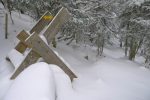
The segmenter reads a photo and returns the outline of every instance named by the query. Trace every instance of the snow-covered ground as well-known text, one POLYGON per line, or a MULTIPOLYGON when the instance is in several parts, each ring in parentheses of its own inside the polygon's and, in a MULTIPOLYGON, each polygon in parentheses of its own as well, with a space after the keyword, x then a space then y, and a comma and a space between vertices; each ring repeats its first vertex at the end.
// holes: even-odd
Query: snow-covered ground
POLYGON ((14 45, 15 47, 17 41, 15 40, 17 40, 16 37, 17 34, 24 29, 24 30, 28 30, 32 28, 31 27, 35 24, 35 21, 30 17, 26 15, 24 15, 14 12, 12 12, 12 17, 14 21, 14 23, 13 25, 10 19, 10 17, 9 15, 8 22, 8 39, 5 39, 5 18, 4 9, 1 3, 0 4, 0 61, 5 57, 7 53, 9 53, 12 48, 14 48, 14 45))
MULTIPOLYGON (((137 57, 135 62, 130 61, 125 58, 123 50, 118 47, 106 47, 104 50, 104 57, 96 57, 96 48, 87 46, 70 44, 70 46, 65 45, 65 42, 60 42, 54 50, 58 52, 58 53, 71 67, 79 78, 74 79, 72 83, 67 75, 57 66, 53 65, 49 65, 43 62, 41 62, 34 64, 29 67, 24 71, 14 80, 9 79, 15 68, 9 62, 5 60, 5 57, 11 50, 15 45, 16 38, 15 37, 19 31, 23 29, 28 30, 36 23, 31 18, 25 15, 20 15, 13 11, 13 18, 15 23, 13 26, 10 22, 9 27, 9 36, 8 40, 4 40, 4 18, 0 16, 0 47, 1 45, 0 52, 0 100, 60 100, 150 100, 150 70, 145 68, 142 64, 143 60, 142 57, 137 57), (87 56, 88 54, 89 60, 87 60, 83 57, 87 56)), ((16 56, 17 60, 20 56, 16 56)))

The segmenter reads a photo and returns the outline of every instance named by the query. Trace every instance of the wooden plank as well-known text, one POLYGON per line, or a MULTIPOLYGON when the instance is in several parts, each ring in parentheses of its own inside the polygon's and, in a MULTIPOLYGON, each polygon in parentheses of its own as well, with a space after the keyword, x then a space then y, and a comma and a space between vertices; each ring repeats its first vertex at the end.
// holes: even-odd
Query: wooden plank
POLYGON ((28 35, 27 32, 26 33, 23 29, 17 36, 18 39, 23 40, 21 41, 16 45, 15 49, 21 53, 24 53, 27 47, 27 45, 22 41, 25 41, 26 38, 29 37, 29 33, 28 35))
POLYGON ((27 47, 27 45, 22 42, 20 42, 16 45, 15 49, 19 52, 23 54, 25 51, 27 47))
POLYGON ((30 65, 35 63, 40 57, 40 55, 34 51, 32 49, 27 55, 24 60, 14 73, 11 77, 10 79, 14 79, 26 68, 30 65))
POLYGON ((33 32, 40 33, 44 28, 46 26, 50 23, 53 18, 52 14, 50 12, 46 12, 39 20, 35 26, 30 30, 31 35, 33 32), (47 17, 47 18, 46 19, 46 17, 47 17), (49 17, 51 18, 48 18, 49 17))
POLYGON ((17 36, 17 38, 23 42, 24 41, 31 35, 29 34, 24 30, 22 30, 17 36))
MULTIPOLYGON (((45 27, 46 26, 50 23, 53 17, 52 17, 51 13, 47 12, 39 19, 39 20, 36 24, 30 31, 30 33, 31 33, 35 32, 39 34, 45 27), (45 19, 45 16, 51 16, 51 20, 49 17, 49 19, 45 19)), ((16 46, 15 48, 18 52, 23 53, 25 52, 23 51, 25 51, 27 47, 23 42, 19 42, 16 46)), ((18 37, 21 38, 19 37, 23 38, 24 37, 20 35, 16 36, 18 37)), ((25 31, 24 30, 22 31, 21 32, 21 33, 25 31)))
POLYGON ((77 77, 66 65, 54 52, 40 37, 35 33, 33 34, 28 38, 26 38, 28 39, 24 42, 31 47, 32 47, 33 50, 43 57, 43 58, 47 63, 59 65, 58 66, 71 78, 69 79, 73 80, 73 78, 77 78, 77 77))
POLYGON ((46 30, 43 35, 44 35, 47 40, 49 44, 51 43, 53 39, 60 29, 60 28, 70 17, 70 15, 67 9, 63 7, 62 7, 53 19, 48 26, 46 30))

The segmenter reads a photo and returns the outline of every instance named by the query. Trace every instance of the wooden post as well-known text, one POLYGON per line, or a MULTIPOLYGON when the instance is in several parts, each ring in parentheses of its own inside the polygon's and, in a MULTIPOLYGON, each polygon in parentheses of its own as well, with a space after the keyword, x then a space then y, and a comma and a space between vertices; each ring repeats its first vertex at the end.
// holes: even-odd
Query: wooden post
POLYGON ((52 14, 49 12, 45 12, 47 13, 43 14, 43 16, 39 19, 37 23, 30 31, 31 35, 33 32, 39 33, 50 23, 53 18, 52 14), (46 20, 45 16, 49 16, 51 18, 47 18, 46 20))
POLYGON ((72 78, 77 78, 77 77, 68 67, 54 52, 39 36, 35 33, 31 35, 29 36, 31 37, 27 38, 28 39, 24 42, 29 46, 43 58, 47 63, 52 64, 58 65, 70 78, 72 80, 74 79, 72 78))
POLYGON ((53 19, 48 26, 46 30, 43 35, 44 35, 48 42, 50 44, 60 29, 60 28, 70 17, 70 15, 67 9, 63 7, 62 7, 53 19))
MULTIPOLYGON (((14 79, 26 68, 30 65, 35 63, 40 57, 40 55, 31 49, 28 53, 24 60, 22 62, 18 67, 14 73, 11 77, 10 79, 14 79)), ((19 42, 23 44, 19 45, 19 46, 24 45, 26 46, 21 47, 23 48, 19 47, 21 52, 22 49, 24 51, 25 50, 24 47, 28 48, 27 47, 26 43, 25 45, 25 41, 30 35, 30 34, 23 30, 23 31, 20 32, 17 36, 17 38, 21 41, 19 42)))
POLYGON ((25 68, 32 64, 36 62, 40 56, 44 59, 47 63, 54 64, 58 65, 70 78, 72 80, 74 79, 72 78, 77 78, 77 77, 68 67, 53 51, 39 36, 35 33, 31 35, 30 36, 29 38, 28 36, 29 34, 27 32, 25 33, 26 32, 23 33, 23 32, 18 35, 18 39, 19 39, 24 43, 26 44, 34 50, 31 50, 25 58, 23 62, 21 64, 17 69, 13 75, 12 75, 11 79, 13 79, 17 77, 25 68), (27 38, 24 38, 25 37, 27 38))
POLYGON ((13 75, 12 75, 10 79, 14 79, 26 68, 30 65, 35 63, 40 57, 41 56, 32 50, 30 51, 29 52, 22 63, 21 64, 17 69, 13 75))
POLYGON ((8 15, 6 11, 5 16, 5 39, 8 39, 8 15))

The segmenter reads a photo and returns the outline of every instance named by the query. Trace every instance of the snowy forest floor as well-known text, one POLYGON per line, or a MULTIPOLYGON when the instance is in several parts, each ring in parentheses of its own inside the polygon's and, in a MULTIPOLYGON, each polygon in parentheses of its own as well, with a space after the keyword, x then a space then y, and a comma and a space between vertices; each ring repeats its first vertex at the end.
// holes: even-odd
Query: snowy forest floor
MULTIPOLYGON (((105 47, 103 57, 96 57, 96 47, 85 46, 81 44, 80 45, 72 44, 68 46, 63 42, 59 42, 56 49, 55 49, 61 57, 65 59, 65 60, 72 68, 75 72, 77 74, 78 78, 73 81, 71 88, 67 79, 65 83, 61 77, 57 77, 63 85, 59 86, 59 90, 57 94, 57 100, 150 100, 150 70, 145 68, 142 64, 143 62, 143 58, 139 56, 134 62, 127 60, 124 56, 123 50, 116 45, 105 47), (87 60, 83 57, 87 56, 88 54, 89 60, 87 60)), ((14 22, 14 26, 9 19, 8 33, 9 33, 8 40, 4 39, 4 14, 0 18, 0 100, 3 100, 5 98, 4 100, 9 100, 11 97, 11 100, 19 100, 15 98, 11 95, 17 96, 21 90, 19 90, 16 88, 10 88, 16 84, 17 84, 17 80, 9 80, 10 77, 14 70, 13 66, 5 60, 5 56, 13 49, 17 41, 16 37, 17 33, 23 29, 30 30, 35 23, 33 19, 26 15, 22 15, 15 12, 13 12, 12 15, 14 22), (8 95, 10 89, 16 89, 15 94, 8 95)), ((46 69, 45 64, 41 64, 39 68, 41 72, 45 73, 45 70, 42 70, 42 67, 46 69)), ((28 85, 32 85, 28 79, 27 83, 22 83, 26 88, 28 85)), ((48 78, 41 79, 39 80, 50 79, 49 74, 46 74, 48 78)), ((26 96, 21 100, 29 100, 26 96)), ((43 100, 50 100, 45 93, 46 99, 43 100)), ((35 73, 30 73, 31 77, 35 73)), ((34 69, 26 69, 30 71, 34 69)), ((54 84, 58 84, 57 80, 54 84)), ((44 86, 43 87, 44 89, 48 89, 44 86)), ((35 90, 27 90, 30 91, 37 91, 35 90)), ((45 85, 49 85, 53 82, 49 82, 51 83, 45 85)), ((44 99, 35 99, 38 100, 42 100, 44 99)), ((55 71, 54 74, 58 74, 55 71)), ((33 100, 36 98, 31 98, 33 100)), ((42 90, 42 85, 41 88, 42 90)), ((47 88, 50 89, 52 88, 47 88)))

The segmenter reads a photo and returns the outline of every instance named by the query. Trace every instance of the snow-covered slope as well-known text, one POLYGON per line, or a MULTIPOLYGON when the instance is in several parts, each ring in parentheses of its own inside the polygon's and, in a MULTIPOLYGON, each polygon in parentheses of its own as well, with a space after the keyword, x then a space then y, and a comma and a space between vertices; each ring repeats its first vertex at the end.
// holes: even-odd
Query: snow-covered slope
MULTIPOLYGON (((105 57, 99 58, 95 57, 95 61, 93 61, 94 53, 93 54, 93 49, 88 48, 88 54, 91 61, 87 61, 85 60, 83 55, 86 55, 85 51, 86 53, 87 48, 79 47, 73 49, 70 47, 63 45, 63 43, 60 43, 58 49, 59 54, 63 56, 66 60, 75 70, 78 74, 79 78, 74 81, 73 84, 73 89, 75 89, 76 94, 78 94, 77 98, 75 97, 74 96, 75 100, 80 100, 84 98, 84 99, 89 100, 149 100, 150 98, 150 87, 149 89, 150 83, 150 70, 145 68, 142 64, 138 64, 137 62, 133 62, 128 60, 124 58, 123 51, 122 49, 116 48, 115 50, 110 48, 105 48, 105 52, 104 53, 105 57)), ((70 98, 66 97, 65 100, 73 99, 74 98, 70 98)))
MULTIPOLYGON (((106 57, 98 58, 95 57, 95 61, 93 60, 87 61, 83 56, 87 54, 86 53, 82 51, 87 49, 86 48, 80 47, 73 48, 71 47, 75 45, 69 46, 67 46, 63 43, 59 43, 57 49, 55 49, 59 54, 61 56, 67 61, 77 74, 78 78, 73 81, 72 86, 68 76, 60 69, 56 66, 52 65, 49 65, 50 70, 53 70, 53 72, 55 83, 56 90, 57 100, 107 100, 149 100, 150 98, 150 78, 149 80, 150 75, 150 71, 142 66, 142 65, 125 59, 120 55, 120 58, 119 55, 120 53, 118 53, 118 59, 117 57, 112 58, 113 54, 111 54, 112 50, 107 49, 105 53, 106 57)), ((22 74, 23 74, 28 77, 28 73, 30 73, 29 75, 34 78, 32 80, 36 79, 39 80, 39 83, 35 84, 38 85, 43 89, 45 88, 40 85, 45 85, 40 83, 40 81, 41 80, 45 81, 38 76, 39 75, 34 75, 34 71, 31 65, 31 71, 30 68, 29 68, 22 73, 18 78, 21 79, 22 84, 24 84, 23 86, 19 86, 19 90, 17 84, 21 83, 16 79, 12 84, 11 88, 8 91, 8 94, 6 91, 6 98, 9 98, 9 94, 13 95, 19 94, 20 89, 23 91, 22 88, 32 86, 34 82, 30 81, 30 79, 28 79, 24 78, 22 74), (29 83, 24 82, 25 80, 31 82, 31 84, 29 83), (13 86, 14 87, 13 83, 14 84, 16 88, 12 88, 13 86), (9 92, 10 90, 16 92, 9 92), (32 70, 33 72, 33 77, 32 74, 32 70)), ((37 71, 42 74, 42 65, 44 70, 44 66, 46 65, 41 63, 40 66, 35 64, 33 68, 41 68, 37 71)), ((88 52, 89 57, 94 57, 94 53, 91 53, 95 50, 89 49, 88 52)), ((28 99, 28 96, 23 96, 22 95, 23 99, 28 99)), ((50 81, 50 84, 47 84, 47 88, 52 89, 48 86, 52 84, 50 81)), ((36 93, 33 89, 31 89, 33 94, 36 93)), ((114 55, 116 55, 117 53, 114 51, 114 55)), ((47 77, 51 77, 48 75, 44 76, 47 77)), ((46 89, 42 91, 48 91, 46 89)), ((6 85, 3 86, 7 87, 7 83, 6 85)), ((7 82, 6 83, 10 82, 5 80, 7 82)), ((121 48, 119 51, 121 52, 121 48)), ((13 96, 14 98, 17 96, 13 96)), ((8 100, 10 99, 5 99, 8 100)))

